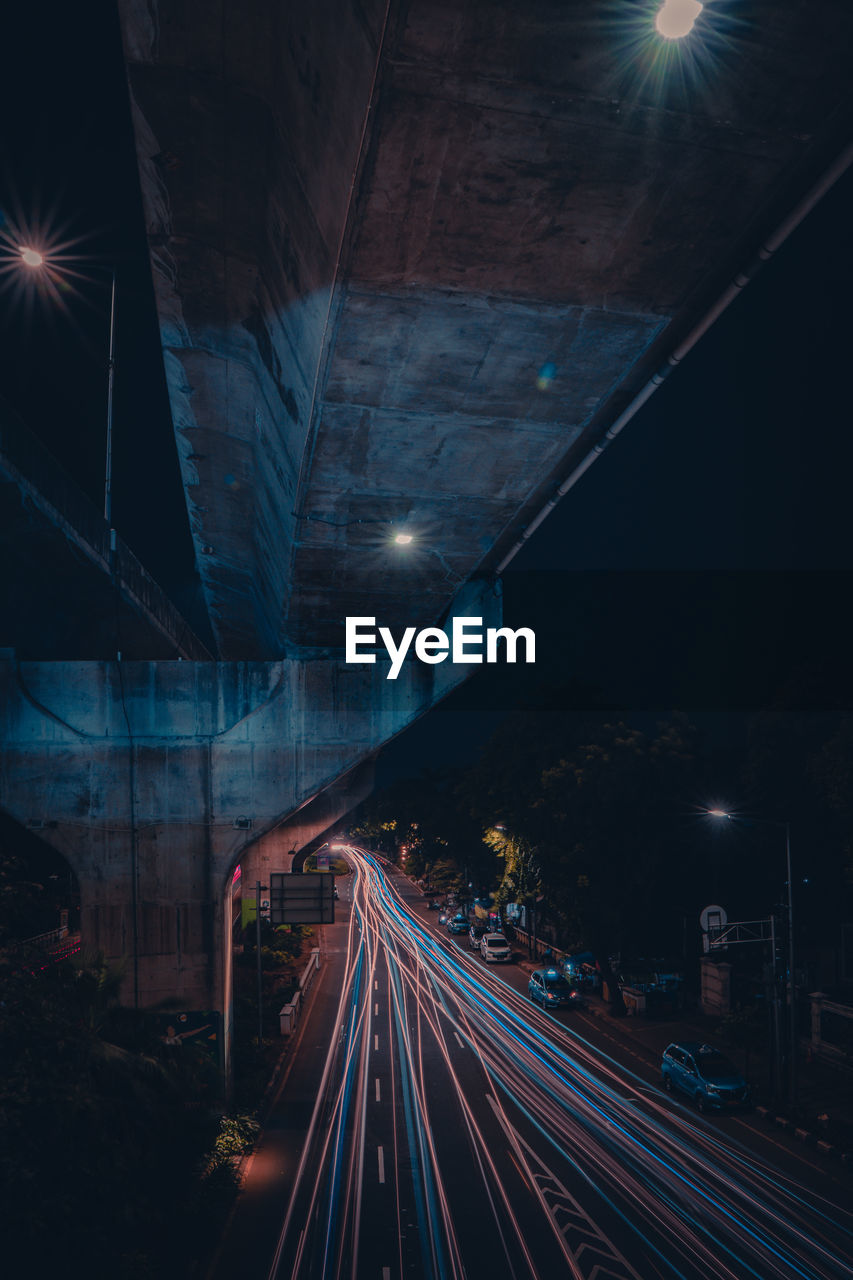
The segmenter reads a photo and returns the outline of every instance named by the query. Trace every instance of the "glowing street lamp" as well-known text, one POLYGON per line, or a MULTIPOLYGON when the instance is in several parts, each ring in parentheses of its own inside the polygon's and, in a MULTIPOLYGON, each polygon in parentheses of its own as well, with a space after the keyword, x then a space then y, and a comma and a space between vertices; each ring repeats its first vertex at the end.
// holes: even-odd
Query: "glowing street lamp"
MULTIPOLYGON (((112 528, 112 498, 111 494, 112 472, 113 397, 115 362, 116 271, 113 265, 111 272, 110 326, 109 337, 107 417, 104 495, 104 519, 110 529, 112 528)), ((23 264, 31 270, 38 271, 50 266, 43 254, 34 248, 27 246, 20 246, 19 251, 23 264)))
POLYGON ((413 542, 413 537, 411 534, 401 533, 397 533, 394 538, 395 543, 402 546, 409 545, 413 542))
MULTIPOLYGON (((785 828, 787 883, 788 951, 788 980, 787 984, 789 1020, 789 1052, 790 1058, 789 1075, 790 1098, 792 1105, 796 1099, 796 1026, 793 929, 793 885, 791 863, 790 821, 779 820, 749 816, 742 819, 747 823, 759 823, 785 828)), ((708 809, 704 811, 710 816, 734 821, 741 816, 721 809, 708 809)))
POLYGON ((655 26, 658 33, 666 39, 679 39, 689 34, 704 6, 697 0, 666 0, 658 11, 655 20, 655 26))

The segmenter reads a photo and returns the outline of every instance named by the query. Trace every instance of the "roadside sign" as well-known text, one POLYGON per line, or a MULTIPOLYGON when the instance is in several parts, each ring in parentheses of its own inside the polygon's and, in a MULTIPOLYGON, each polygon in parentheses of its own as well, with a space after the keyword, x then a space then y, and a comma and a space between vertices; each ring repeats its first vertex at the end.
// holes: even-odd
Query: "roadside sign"
POLYGON ((298 876, 282 873, 270 873, 270 920, 273 926, 284 924, 301 924, 334 923, 334 893, 335 877, 325 872, 308 872, 298 876))
POLYGON ((718 905, 709 905, 702 910, 700 914, 700 924, 703 931, 708 932, 719 932, 727 923, 727 914, 724 908, 718 905))

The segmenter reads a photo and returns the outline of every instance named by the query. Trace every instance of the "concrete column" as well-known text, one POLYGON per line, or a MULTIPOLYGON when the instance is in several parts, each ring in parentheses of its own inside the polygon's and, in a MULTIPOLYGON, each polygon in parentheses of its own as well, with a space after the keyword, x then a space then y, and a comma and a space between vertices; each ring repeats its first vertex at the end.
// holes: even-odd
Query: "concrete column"
POLYGON ((704 956, 700 961, 701 983, 701 1007, 704 1014, 711 1016, 723 1016, 730 1012, 731 1004, 731 965, 724 962, 719 963, 704 956))
MULTIPOLYGON (((0 652, 0 806, 24 826, 30 825, 68 860, 81 885, 82 945, 125 963, 124 1000, 148 1006, 175 998, 187 1009, 217 1010, 227 1018, 230 1005, 230 926, 227 905, 234 866, 256 845, 261 866, 265 850, 284 842, 302 846, 359 801, 370 787, 370 763, 380 745, 406 727, 472 671, 469 666, 406 664, 397 681, 386 680, 388 662, 363 667, 334 660, 286 660, 271 663, 109 662, 18 663, 8 650, 0 652)), ((478 583, 461 592, 457 612, 483 616, 485 625, 500 625, 500 604, 488 584, 478 583)))

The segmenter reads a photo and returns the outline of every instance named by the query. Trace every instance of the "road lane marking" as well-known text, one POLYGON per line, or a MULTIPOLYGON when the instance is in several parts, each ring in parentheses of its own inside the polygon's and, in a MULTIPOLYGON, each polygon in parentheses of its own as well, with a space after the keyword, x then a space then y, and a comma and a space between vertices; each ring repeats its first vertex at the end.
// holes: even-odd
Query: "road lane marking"
POLYGON ((378 990, 378 980, 375 980, 374 986, 375 990, 378 990))
POLYGON ((375 1004, 375 1010, 374 1008, 375 1015, 378 1015, 379 1011, 379 1006, 377 1001, 375 1004))
POLYGON ((465 1045, 458 1033, 454 1029, 454 1035, 458 1043, 461 1048, 465 1048, 465 1045))
POLYGON ((374 1038, 374 1046, 375 1050, 378 1050, 379 1046, 379 1038, 377 1033, 374 1038))
POLYGON ((377 1077, 375 1081, 375 1099, 377 1102, 381 1101, 380 1092, 380 1079, 377 1077))
POLYGON ((391 1272, 390 1267, 383 1267, 382 1274, 382 1280, 391 1280, 391 1272))
POLYGON ((384 1151, 383 1147, 379 1146, 377 1149, 378 1159, 379 1181, 380 1183, 384 1184, 385 1180, 384 1151))

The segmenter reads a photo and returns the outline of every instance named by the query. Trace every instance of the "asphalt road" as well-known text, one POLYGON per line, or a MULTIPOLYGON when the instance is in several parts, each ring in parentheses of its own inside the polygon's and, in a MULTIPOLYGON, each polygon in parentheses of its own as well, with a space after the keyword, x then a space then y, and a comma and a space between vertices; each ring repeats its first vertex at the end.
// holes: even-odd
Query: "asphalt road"
POLYGON ((453 940, 430 918, 412 885, 352 848, 340 924, 327 932, 334 945, 318 1000, 250 1179, 255 1189, 241 1208, 245 1243, 247 1214, 257 1219, 238 1273, 223 1250, 217 1275, 263 1276, 270 1280, 317 1280, 335 1277, 501 1280, 562 1277, 702 1280, 789 1277, 839 1280, 851 1274, 853 1218, 827 1189, 799 1181, 794 1163, 769 1159, 725 1128, 736 1119, 706 1120, 662 1095, 621 1044, 602 1048, 602 1029, 582 1014, 547 1015, 526 998, 526 975, 515 966, 486 966, 462 939, 453 940))

